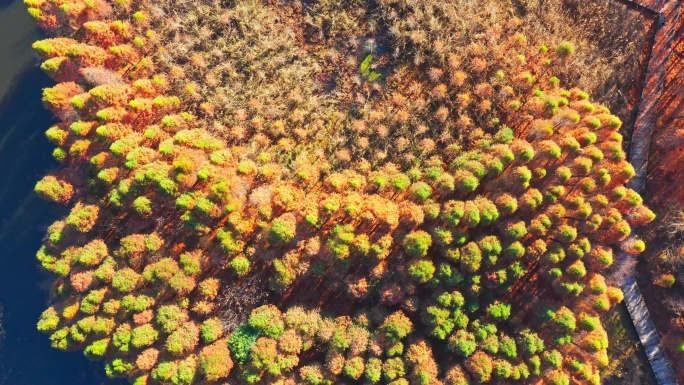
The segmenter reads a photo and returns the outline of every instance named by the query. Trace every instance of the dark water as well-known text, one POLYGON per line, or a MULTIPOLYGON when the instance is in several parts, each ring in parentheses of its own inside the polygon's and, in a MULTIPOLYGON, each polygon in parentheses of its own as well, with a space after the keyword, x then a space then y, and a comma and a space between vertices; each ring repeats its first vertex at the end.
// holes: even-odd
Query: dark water
POLYGON ((75 385, 126 384, 127 382, 106 379, 102 362, 92 363, 79 352, 67 353, 51 348, 48 337, 37 331, 35 325, 48 300, 49 275, 41 272, 35 260, 35 255, 47 226, 63 214, 65 209, 41 200, 33 192, 33 186, 40 177, 59 165, 50 157, 53 147, 45 138, 43 132, 53 122, 53 117, 41 107, 41 89, 52 85, 52 81, 40 71, 30 47, 31 43, 40 37, 27 14, 21 0, 0 0, 0 304, 4 309, 4 315, 0 320, 4 330, 0 346, 0 385, 75 385))

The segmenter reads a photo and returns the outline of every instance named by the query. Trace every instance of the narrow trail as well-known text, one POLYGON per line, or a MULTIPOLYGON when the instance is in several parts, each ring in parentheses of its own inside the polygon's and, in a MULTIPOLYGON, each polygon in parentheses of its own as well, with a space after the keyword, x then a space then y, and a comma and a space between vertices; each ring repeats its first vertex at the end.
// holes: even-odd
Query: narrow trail
MULTIPOLYGON (((655 13, 658 18, 658 25, 646 73, 646 82, 642 92, 630 148, 629 159, 636 171, 635 177, 628 183, 628 187, 640 193, 644 192, 648 168, 648 161, 652 135, 658 118, 659 103, 666 81, 667 69, 676 33, 679 23, 681 0, 630 0, 630 1, 655 13)), ((645 351, 651 367, 659 385, 679 385, 676 377, 644 300, 633 273, 625 281, 622 287, 627 308, 645 351)), ((630 258, 621 251, 618 258, 630 258)))
POLYGON ((625 297, 625 302, 632 321, 638 333, 648 359, 659 385, 674 385, 678 384, 673 370, 662 345, 657 331, 653 323, 638 286, 634 277, 628 277, 622 287, 625 297))
POLYGON ((656 13, 658 17, 658 25, 647 68, 645 85, 642 91, 638 112, 632 137, 629 159, 636 171, 635 177, 628 183, 628 187, 640 193, 644 191, 648 167, 648 156, 653 132, 658 117, 660 96, 663 92, 667 74, 667 67, 671 54, 676 31, 679 24, 679 16, 681 4, 681 0, 629 0, 634 3, 656 13))

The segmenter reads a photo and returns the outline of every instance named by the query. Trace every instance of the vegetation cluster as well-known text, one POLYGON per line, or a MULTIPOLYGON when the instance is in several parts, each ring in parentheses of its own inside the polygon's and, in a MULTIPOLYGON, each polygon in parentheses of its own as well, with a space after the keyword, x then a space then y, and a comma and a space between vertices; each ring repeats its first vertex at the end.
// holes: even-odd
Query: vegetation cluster
POLYGON ((81 350, 91 359, 104 361, 108 376, 129 378, 134 385, 220 383, 313 384, 361 383, 462 385, 488 383, 600 384, 600 368, 607 365, 607 335, 598 317, 622 300, 622 292, 603 277, 618 248, 636 256, 646 247, 630 230, 655 219, 638 194, 623 185, 635 174, 622 151, 621 121, 579 89, 561 87, 559 78, 576 52, 572 42, 534 45, 520 31, 520 20, 513 18, 501 25, 478 15, 466 23, 453 4, 428 1, 264 1, 252 0, 160 3, 128 0, 25 0, 38 24, 54 37, 34 43, 44 70, 59 83, 44 91, 43 102, 61 121, 45 132, 64 168, 38 182, 36 193, 72 208, 69 215, 51 225, 37 257, 44 268, 55 273, 52 304, 37 323, 57 349, 81 350), (250 286, 249 295, 233 289, 250 286))

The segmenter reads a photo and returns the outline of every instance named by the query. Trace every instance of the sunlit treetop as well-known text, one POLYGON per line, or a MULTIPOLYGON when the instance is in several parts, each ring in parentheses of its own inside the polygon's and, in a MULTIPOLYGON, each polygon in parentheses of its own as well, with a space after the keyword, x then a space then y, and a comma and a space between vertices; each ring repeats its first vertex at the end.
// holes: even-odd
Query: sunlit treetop
POLYGON ((55 273, 52 302, 37 324, 57 349, 83 350, 89 359, 104 360, 107 376, 129 378, 134 385, 213 383, 331 384, 348 381, 391 384, 550 383, 600 384, 599 369, 607 365, 607 335, 598 317, 622 300, 622 293, 601 275, 615 262, 615 247, 638 255, 644 247, 631 230, 655 219, 637 193, 623 186, 635 173, 622 150, 621 121, 579 89, 567 89, 561 81, 576 47, 562 40, 540 47, 521 34, 517 18, 500 25, 478 16, 453 13, 446 3, 382 1, 372 7, 358 2, 273 5, 249 1, 203 4, 180 14, 173 3, 28 0, 29 12, 54 37, 35 43, 45 71, 59 83, 44 90, 43 103, 62 121, 45 132, 63 169, 38 181, 35 191, 43 197, 70 206, 69 215, 52 225, 37 256, 42 266, 55 273))

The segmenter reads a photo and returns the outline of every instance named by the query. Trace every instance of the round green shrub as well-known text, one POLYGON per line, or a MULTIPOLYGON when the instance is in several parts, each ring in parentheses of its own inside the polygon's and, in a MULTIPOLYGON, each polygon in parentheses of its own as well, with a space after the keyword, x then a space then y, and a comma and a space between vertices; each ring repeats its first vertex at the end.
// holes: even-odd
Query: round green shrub
POLYGON ((428 251, 432 244, 432 237, 427 232, 423 231, 414 231, 405 237, 402 243, 404 249, 409 256, 414 257, 425 257, 428 251))
POLYGON ((416 260, 411 263, 409 267, 409 272, 411 276, 416 282, 421 283, 425 283, 429 281, 433 278, 436 269, 432 261, 426 260, 416 260))
POLYGON ((241 256, 238 256, 230 261, 230 266, 236 274, 240 277, 244 277, 249 273, 251 264, 249 260, 245 257, 241 256))

